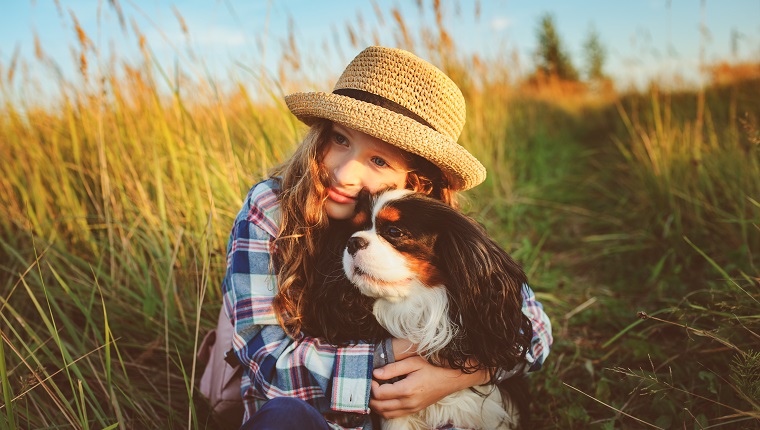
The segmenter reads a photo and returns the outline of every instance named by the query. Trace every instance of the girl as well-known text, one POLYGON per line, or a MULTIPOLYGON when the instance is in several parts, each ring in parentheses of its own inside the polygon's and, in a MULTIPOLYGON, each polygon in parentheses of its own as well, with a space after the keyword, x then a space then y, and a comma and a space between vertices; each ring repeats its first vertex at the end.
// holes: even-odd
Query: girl
POLYGON ((245 405, 244 428, 372 428, 370 409, 386 419, 416 412, 455 391, 540 368, 552 343, 550 322, 529 288, 525 287, 523 310, 533 323, 533 341, 525 363, 514 369, 481 370, 473 373, 433 366, 417 355, 413 345, 403 339, 388 339, 383 342, 335 346, 302 334, 305 290, 320 287, 316 263, 324 244, 330 239, 330 225, 352 217, 359 191, 365 189, 372 193, 388 187, 403 187, 422 192, 456 207, 456 191, 470 189, 485 180, 485 167, 457 142, 465 120, 464 98, 456 85, 442 71, 407 51, 373 46, 361 52, 347 67, 331 93, 296 93, 284 98, 292 113, 311 128, 294 155, 267 180, 252 187, 233 226, 227 252, 228 267, 223 286, 226 312, 234 327, 233 350, 244 369, 241 387, 245 405), (399 382, 379 384, 405 375, 399 382))

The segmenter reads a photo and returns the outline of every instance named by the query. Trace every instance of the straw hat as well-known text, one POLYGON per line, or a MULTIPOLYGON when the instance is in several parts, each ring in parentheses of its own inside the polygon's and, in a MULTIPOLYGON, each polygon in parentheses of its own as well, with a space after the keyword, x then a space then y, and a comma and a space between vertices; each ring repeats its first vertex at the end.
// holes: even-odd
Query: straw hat
POLYGON ((349 64, 337 82, 332 93, 316 92, 291 94, 285 97, 286 104, 294 115, 308 126, 314 123, 316 118, 325 118, 373 136, 409 152, 422 156, 442 169, 450 179, 452 189, 465 190, 473 187, 484 181, 486 173, 484 166, 457 142, 465 122, 465 103, 463 95, 454 82, 435 66, 409 52, 399 49, 374 46, 365 49, 349 64))

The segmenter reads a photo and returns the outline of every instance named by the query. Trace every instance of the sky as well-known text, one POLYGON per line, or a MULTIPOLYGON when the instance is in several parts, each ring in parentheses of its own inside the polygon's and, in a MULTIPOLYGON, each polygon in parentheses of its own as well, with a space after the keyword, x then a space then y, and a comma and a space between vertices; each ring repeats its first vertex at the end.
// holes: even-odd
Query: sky
MULTIPOLYGON (((138 28, 155 58, 169 70, 175 65, 190 75, 213 77, 218 80, 255 78, 263 73, 276 77, 292 31, 300 54, 313 60, 302 65, 301 74, 315 85, 338 76, 349 60, 362 49, 350 44, 346 27, 351 26, 363 44, 372 44, 376 33, 381 45, 395 46, 398 33, 390 11, 397 7, 413 35, 419 27, 433 28, 432 0, 421 0, 422 10, 414 0, 189 0, 185 1, 143 0, 2 0, 0 19, 0 73, 7 73, 16 56, 18 64, 24 64, 42 93, 60 75, 72 79, 78 75, 80 50, 72 15, 95 47, 88 52, 91 67, 112 57, 131 62, 140 58, 138 28), (58 66, 51 68, 35 58, 35 36, 45 55, 58 66), (113 5, 118 4, 124 19, 123 26, 113 5)), ((488 57, 519 58, 518 73, 526 73, 532 69, 540 17, 551 12, 565 48, 578 69, 583 69, 583 43, 593 26, 608 52, 605 71, 615 79, 618 86, 644 85, 651 80, 666 81, 676 75, 698 82, 700 58, 706 63, 749 61, 760 62, 760 0, 532 0, 480 0, 478 16, 473 1, 442 0, 445 24, 461 53, 488 57)))

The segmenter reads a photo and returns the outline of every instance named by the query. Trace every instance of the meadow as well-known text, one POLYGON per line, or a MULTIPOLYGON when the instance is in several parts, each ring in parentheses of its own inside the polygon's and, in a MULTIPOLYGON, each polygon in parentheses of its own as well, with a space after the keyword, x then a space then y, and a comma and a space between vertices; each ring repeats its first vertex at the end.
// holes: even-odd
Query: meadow
MULTIPOLYGON (((399 24, 399 44, 438 64, 460 85, 467 100, 468 120, 460 142, 487 166, 487 182, 466 194, 465 208, 524 266, 553 323, 555 343, 543 370, 532 375, 532 428, 760 428, 760 273, 757 259, 760 239, 760 73, 731 73, 700 87, 668 89, 653 82, 647 90, 626 92, 548 79, 530 82, 512 74, 508 58, 490 61, 458 55, 444 28, 423 33, 425 42, 412 44, 399 24)), ((202 366, 194 356, 200 339, 217 321, 228 231, 248 189, 291 153, 305 130, 281 102, 286 81, 252 75, 259 93, 242 80, 223 90, 210 81, 169 73, 144 44, 138 65, 115 61, 93 68, 86 35, 80 35, 81 77, 58 81, 58 96, 44 103, 22 96, 34 91, 15 64, 0 64, 0 250, 0 429, 53 428, 218 428, 196 388, 202 366)))

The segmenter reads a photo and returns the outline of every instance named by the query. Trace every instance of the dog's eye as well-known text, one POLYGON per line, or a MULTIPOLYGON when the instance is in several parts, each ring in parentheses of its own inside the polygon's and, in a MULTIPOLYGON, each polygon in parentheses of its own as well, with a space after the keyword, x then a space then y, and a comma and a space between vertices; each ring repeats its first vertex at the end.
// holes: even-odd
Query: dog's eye
POLYGON ((404 236, 405 234, 402 230, 396 227, 392 226, 386 229, 386 234, 391 237, 395 238, 399 238, 404 236))

